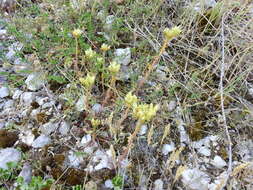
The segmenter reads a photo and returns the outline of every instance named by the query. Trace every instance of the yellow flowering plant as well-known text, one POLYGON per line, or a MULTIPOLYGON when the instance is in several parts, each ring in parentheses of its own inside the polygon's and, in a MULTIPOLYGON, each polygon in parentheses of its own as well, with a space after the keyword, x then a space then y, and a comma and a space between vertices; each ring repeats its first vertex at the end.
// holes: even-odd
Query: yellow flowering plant
POLYGON ((89 59, 91 59, 95 57, 96 56, 96 52, 93 50, 91 49, 93 48, 89 48, 89 49, 85 51, 85 57, 89 59))
POLYGON ((170 40, 180 35, 182 31, 179 27, 175 26, 177 27, 170 28, 172 29, 166 28, 164 29, 163 33, 164 37, 168 40, 170 40))
POLYGON ((91 89, 95 81, 95 75, 90 74, 86 74, 88 75, 84 78, 83 77, 79 78, 80 83, 87 89, 88 89, 88 91, 91 89))
POLYGON ((106 44, 102 44, 102 46, 100 48, 101 51, 105 52, 109 50, 110 50, 110 46, 106 44))
POLYGON ((78 29, 74 29, 72 32, 72 34, 74 37, 75 38, 79 38, 82 34, 83 33, 82 30, 78 29))
POLYGON ((109 72, 113 75, 115 75, 119 72, 120 68, 120 63, 119 65, 116 61, 112 61, 114 62, 111 62, 108 68, 109 72))
POLYGON ((129 108, 133 107, 137 104, 138 100, 138 99, 134 94, 133 96, 132 92, 129 92, 125 97, 125 105, 129 108))

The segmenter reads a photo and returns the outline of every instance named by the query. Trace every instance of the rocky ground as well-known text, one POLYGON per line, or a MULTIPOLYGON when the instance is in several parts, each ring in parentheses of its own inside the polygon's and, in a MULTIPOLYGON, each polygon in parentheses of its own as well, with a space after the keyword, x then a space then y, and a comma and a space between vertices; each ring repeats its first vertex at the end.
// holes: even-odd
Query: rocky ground
MULTIPOLYGON (((232 168, 229 172, 229 145, 224 127, 224 123, 219 106, 214 106, 211 115, 205 116, 205 123, 209 128, 200 128, 205 131, 204 135, 188 128, 188 114, 184 111, 184 98, 177 98, 182 95, 176 93, 175 97, 167 99, 158 98, 161 102, 158 119, 152 124, 142 125, 131 154, 122 160, 120 156, 126 145, 127 138, 131 132, 127 131, 123 132, 115 138, 110 130, 110 113, 114 111, 110 106, 104 108, 101 101, 90 103, 91 112, 100 117, 107 116, 104 120, 98 131, 94 132, 91 126, 87 113, 83 96, 79 94, 72 94, 74 98, 73 108, 69 109, 67 104, 69 93, 73 87, 71 82, 54 87, 55 83, 50 82, 45 76, 47 71, 37 65, 33 54, 26 54, 24 59, 20 54, 24 49, 25 44, 17 40, 16 36, 12 34, 7 27, 13 20, 5 15, 0 21, 0 149, 0 168, 7 170, 7 162, 18 162, 20 167, 16 170, 17 176, 23 176, 25 183, 30 183, 32 176, 40 176, 44 179, 55 179, 51 188, 57 188, 59 184, 63 190, 78 185, 84 185, 86 189, 116 189, 115 180, 118 175, 123 181, 123 186, 119 189, 152 189, 156 190, 169 189, 187 189, 202 190, 209 189, 213 190, 222 188, 233 189, 253 189, 253 142, 252 138, 253 132, 252 125, 253 111, 253 83, 244 76, 247 81, 247 86, 244 96, 237 94, 238 99, 229 102, 225 107, 225 112, 230 126, 228 130, 232 145, 232 168), (27 69, 33 72, 26 73, 27 69), (208 119, 212 117, 216 120, 208 119)), ((115 47, 111 55, 121 64, 121 72, 119 77, 122 81, 126 81, 133 70, 130 66, 135 55, 131 52, 130 47, 115 47)), ((161 84, 170 85, 172 80, 164 70, 164 66, 157 67, 156 72, 160 79, 153 81, 149 81, 149 90, 161 84)), ((2 189, 15 189, 15 179, 0 183, 2 189)), ((201 125, 196 116, 194 124, 195 129, 201 125)), ((124 125, 134 126, 133 122, 128 118, 124 125)), ((246 62, 252 60, 252 38, 251 40, 251 57, 248 57, 246 62)), ((94 89, 94 96, 98 96, 100 89, 94 89)), ((244 72, 252 73, 252 65, 244 72)), ((34 36, 25 34, 28 41, 34 36)), ((215 0, 207 7, 215 6, 215 0)), ((110 29, 108 20, 106 27, 110 29)), ((198 112, 206 112, 202 108, 198 112)), ((120 108, 119 115, 124 112, 120 108)), ((210 106, 207 99, 206 107, 210 106)), ((252 25, 249 31, 253 31, 252 25)), ((201 8, 196 6, 196 10, 201 8)), ((203 117, 200 113, 198 117, 203 117)))

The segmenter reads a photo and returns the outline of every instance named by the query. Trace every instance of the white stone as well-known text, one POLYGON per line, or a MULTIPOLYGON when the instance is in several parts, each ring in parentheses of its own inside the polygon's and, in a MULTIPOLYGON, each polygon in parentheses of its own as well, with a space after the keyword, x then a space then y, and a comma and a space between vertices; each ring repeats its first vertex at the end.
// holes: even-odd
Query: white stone
POLYGON ((16 90, 15 90, 13 94, 12 99, 16 100, 20 98, 20 97, 23 92, 24 91, 22 91, 18 89, 16 90))
POLYGON ((23 44, 19 42, 16 42, 14 43, 7 49, 12 50, 19 51, 23 48, 23 44))
POLYGON ((78 168, 80 164, 84 161, 82 156, 77 156, 73 151, 69 151, 68 159, 69 161, 69 166, 76 168, 78 168))
POLYGON ((112 26, 115 19, 115 16, 114 15, 110 15, 105 18, 105 22, 104 26, 103 26, 105 31, 108 32, 110 32, 112 30, 112 26))
POLYGON ((169 102, 168 107, 168 111, 171 112, 176 108, 177 104, 177 102, 173 100, 169 102))
POLYGON ((216 6, 216 1, 214 0, 201 0, 200 2, 196 1, 199 2, 194 6, 194 10, 198 12, 199 12, 203 9, 205 9, 212 8, 216 6))
POLYGON ((4 121, 0 121, 0 129, 3 129, 5 126, 5 122, 4 121))
POLYGON ((210 140, 209 136, 208 136, 204 138, 199 140, 200 141, 194 141, 192 145, 194 149, 195 148, 198 149, 202 147, 203 146, 210 147, 210 140))
POLYGON ((175 145, 173 141, 171 144, 164 144, 162 150, 163 155, 167 155, 170 151, 171 152, 175 150, 175 145))
POLYGON ((4 98, 10 95, 10 92, 8 87, 1 87, 0 90, 0 98, 4 98))
POLYGON ((70 128, 70 124, 68 122, 64 121, 62 122, 61 123, 61 124, 59 128, 59 132, 63 135, 67 135, 69 132, 70 128))
POLYGON ((242 160, 242 161, 247 162, 252 162, 253 160, 253 142, 250 138, 249 140, 243 141, 238 142, 236 146, 236 148, 242 160))
POLYGON ((35 136, 32 132, 31 130, 28 130, 24 131, 25 132, 19 134, 19 139, 24 143, 30 146, 31 146, 35 138, 35 136))
POLYGON ((180 141, 182 146, 183 146, 185 142, 187 145, 190 141, 189 137, 183 125, 183 122, 180 122, 179 126, 178 124, 178 128, 180 135, 180 141))
POLYGON ((93 158, 93 162, 95 163, 99 162, 99 163, 95 165, 94 170, 97 171, 105 168, 112 169, 113 167, 112 160, 113 160, 109 153, 110 152, 106 152, 99 150, 98 149, 95 153, 94 157, 93 158))
POLYGON ((26 84, 28 89, 34 91, 38 90, 43 87, 43 86, 45 83, 44 75, 41 73, 33 73, 29 75, 28 76, 26 80, 25 79, 25 84, 26 84))
POLYGON ((30 182, 32 178, 32 172, 31 165, 29 163, 25 163, 23 167, 22 168, 21 173, 20 171, 19 177, 22 177, 24 181, 25 184, 31 183, 30 182))
POLYGON ((109 189, 113 189, 114 187, 113 182, 112 184, 112 180, 109 180, 109 179, 105 181, 105 187, 109 189))
POLYGON ((58 129, 58 124, 56 123, 48 122, 50 123, 46 123, 40 127, 40 132, 41 130, 42 134, 49 135, 55 131, 56 131, 57 127, 58 129))
POLYGON ((199 149, 198 148, 198 153, 200 153, 202 155, 206 156, 210 156, 211 154, 211 150, 208 148, 204 146, 202 147, 199 149))
POLYGON ((86 145, 90 142, 91 142, 92 138, 90 134, 88 134, 84 136, 83 137, 81 140, 81 144, 85 146, 86 145))
POLYGON ((13 148, 4 148, 6 149, 1 149, 0 152, 0 168, 4 169, 8 169, 7 163, 10 162, 19 162, 21 158, 21 152, 13 148))
POLYGON ((55 101, 51 101, 46 103, 45 102, 42 106, 42 109, 51 108, 55 103, 55 101))
POLYGON ((130 48, 124 48, 126 49, 120 48, 118 49, 116 49, 114 53, 115 56, 114 61, 115 61, 120 64, 124 65, 128 65, 130 63, 131 59, 131 52, 130 48))
POLYGON ((36 102, 41 106, 50 100, 49 99, 48 97, 47 97, 36 97, 36 102))
POLYGON ((16 54, 16 52, 12 49, 8 51, 6 55, 5 54, 6 59, 10 60, 10 61, 14 59, 14 57, 16 54))
POLYGON ((97 103, 96 103, 92 106, 92 110, 97 114, 101 112, 102 110, 102 105, 97 103))
POLYGON ((40 108, 36 108, 38 109, 33 109, 30 114, 30 117, 34 119, 37 119, 37 115, 41 112, 40 108))
POLYGON ((182 181, 186 189, 203 190, 208 190, 208 186, 211 180, 209 176, 205 173, 201 171, 197 168, 192 168, 194 169, 186 169, 182 174, 182 181))
POLYGON ((157 179, 156 181, 155 179, 154 185, 154 189, 152 190, 164 190, 163 185, 164 187, 164 183, 161 179, 157 179))
POLYGON ((9 100, 5 102, 4 109, 6 109, 13 108, 14 110, 14 101, 13 100, 9 100))
POLYGON ((215 165, 215 167, 220 169, 226 166, 227 164, 220 156, 216 155, 212 161, 213 162, 211 162, 214 167, 215 165))
POLYGON ((140 130, 138 134, 141 135, 145 135, 147 133, 147 129, 148 129, 147 125, 142 125, 140 130))
POLYGON ((6 35, 7 34, 7 30, 3 29, 1 29, 0 32, 0 36, 6 35))
POLYGON ((35 94, 32 92, 24 92, 21 96, 22 101, 25 105, 29 105, 33 102, 35 98, 35 94))
POLYGON ((41 148, 50 143, 51 141, 50 137, 47 136, 42 134, 43 135, 41 135, 33 141, 32 146, 34 148, 41 148))
POLYGON ((85 96, 81 96, 76 103, 75 107, 77 111, 81 112, 81 111, 85 110, 86 104, 85 106, 86 97, 85 96))

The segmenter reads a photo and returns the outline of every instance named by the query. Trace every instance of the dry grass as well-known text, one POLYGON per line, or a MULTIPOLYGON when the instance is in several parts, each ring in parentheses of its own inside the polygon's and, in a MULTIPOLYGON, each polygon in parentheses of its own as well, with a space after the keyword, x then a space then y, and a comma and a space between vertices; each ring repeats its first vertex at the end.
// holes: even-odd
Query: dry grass
MULTIPOLYGON (((213 8, 205 8, 199 12, 193 9, 199 1, 150 1, 144 0, 134 1, 126 0, 120 4, 99 2, 95 5, 91 4, 76 11, 66 6, 61 6, 65 1, 52 2, 48 0, 44 0, 39 5, 40 13, 30 8, 31 12, 25 13, 19 10, 22 20, 18 17, 13 16, 12 20, 19 30, 28 31, 31 26, 37 33, 36 39, 44 38, 46 48, 34 49, 27 45, 30 54, 35 54, 42 64, 42 68, 50 72, 64 77, 74 90, 67 89, 64 85, 56 94, 68 93, 73 94, 73 103, 69 102, 64 112, 66 117, 73 121, 77 120, 89 131, 91 126, 85 123, 89 118, 79 120, 73 107, 76 97, 80 96, 81 90, 73 86, 78 85, 78 80, 71 68, 66 69, 63 64, 67 57, 72 61, 78 60, 82 61, 81 55, 88 46, 99 52, 99 48, 106 40, 97 33, 103 31, 103 22, 97 18, 97 13, 104 9, 107 15, 116 15, 118 23, 113 30, 110 43, 112 50, 118 48, 131 47, 132 52, 131 63, 128 68, 134 72, 128 81, 118 80, 114 86, 116 90, 106 101, 105 110, 102 114, 93 116, 103 121, 102 127, 93 133, 94 140, 98 140, 104 133, 108 133, 108 138, 99 145, 103 148, 110 148, 113 153, 113 161, 116 167, 117 157, 124 153, 128 136, 135 131, 134 127, 136 122, 133 118, 130 111, 125 108, 123 103, 124 97, 128 92, 138 88, 137 85, 147 66, 155 59, 154 69, 146 78, 137 95, 141 102, 148 103, 160 104, 160 109, 152 122, 148 124, 148 134, 134 139, 134 146, 128 155, 128 159, 132 164, 126 169, 119 166, 115 170, 118 174, 127 176, 124 189, 136 189, 144 176, 146 180, 146 184, 150 189, 156 179, 163 178, 165 187, 178 189, 183 188, 179 181, 180 177, 185 170, 196 162, 189 159, 187 155, 194 153, 194 151, 182 146, 177 126, 179 120, 183 122, 191 141, 197 141, 208 135, 218 135, 225 148, 225 152, 222 157, 229 162, 229 172, 234 178, 245 174, 248 166, 246 163, 232 169, 232 160, 239 159, 237 154, 232 149, 239 139, 250 139, 253 134, 252 122, 248 115, 253 115, 252 106, 252 99, 248 98, 248 89, 252 85, 253 67, 253 33, 252 16, 250 12, 252 5, 249 1, 240 4, 236 1, 221 1, 213 8), (171 41, 163 53, 159 56, 159 52, 163 44, 163 31, 165 27, 180 26, 183 31, 181 36, 171 41), (67 33, 76 27, 80 27, 84 31, 85 36, 80 43, 80 51, 78 55, 74 53, 74 43, 67 37, 67 33), (171 141, 175 142, 177 149, 166 157, 161 154, 162 145, 171 141), (177 100, 177 108, 170 112, 166 105, 172 100, 177 100), (60 33, 50 36, 48 30, 57 31, 60 33), (47 64, 56 60, 61 64, 47 64), (90 11, 95 11, 88 15, 84 14, 90 11), (31 13, 38 16, 31 17, 31 13), (152 81, 156 85, 149 85, 152 81), (22 27, 21 22, 26 23, 22 27)), ((98 76, 92 92, 91 102, 102 102, 105 98, 103 93, 104 89, 110 89, 109 85, 103 85, 98 76)), ((93 69, 91 63, 84 66, 79 65, 80 73, 84 74, 93 69)), ((107 63, 112 60, 113 51, 109 51, 105 58, 107 63)), ((230 185, 230 180, 224 182, 221 186, 230 185)), ((31 43, 36 46, 37 40, 31 43)), ((90 180, 95 176, 89 175, 90 180)), ((107 77, 105 82, 110 83, 107 77)))

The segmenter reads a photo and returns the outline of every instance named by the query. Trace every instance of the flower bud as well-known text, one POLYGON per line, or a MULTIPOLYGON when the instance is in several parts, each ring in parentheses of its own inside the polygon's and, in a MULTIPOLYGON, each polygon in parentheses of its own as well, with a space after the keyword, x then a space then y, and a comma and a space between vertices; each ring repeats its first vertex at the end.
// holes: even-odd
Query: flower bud
POLYGON ((138 99, 137 98, 135 95, 132 95, 132 92, 130 92, 126 95, 125 100, 125 102, 126 106, 130 108, 131 107, 132 107, 136 104, 137 104, 138 99))
POLYGON ((82 34, 82 31, 80 29, 77 29, 73 30, 72 34, 75 38, 79 38, 82 34))
POLYGON ((164 36, 167 40, 171 40, 172 39, 175 37, 179 36, 182 31, 179 27, 174 27, 170 29, 169 28, 165 28, 163 32, 164 36))
POLYGON ((92 89, 91 88, 95 81, 95 75, 88 74, 85 78, 79 78, 80 83, 88 89, 92 89))
POLYGON ((100 120, 92 118, 91 121, 92 126, 96 128, 98 126, 101 124, 100 120))
POLYGON ((105 52, 109 50, 110 48, 110 46, 106 44, 102 44, 101 49, 100 47, 101 51, 105 52))
POLYGON ((93 59, 91 58, 95 57, 96 53, 97 52, 93 51, 90 47, 89 49, 85 51, 85 56, 89 59, 93 59))
POLYGON ((110 74, 115 75, 119 72, 120 68, 120 64, 118 64, 118 63, 114 61, 112 62, 111 63, 108 68, 108 70, 112 73, 110 74))

